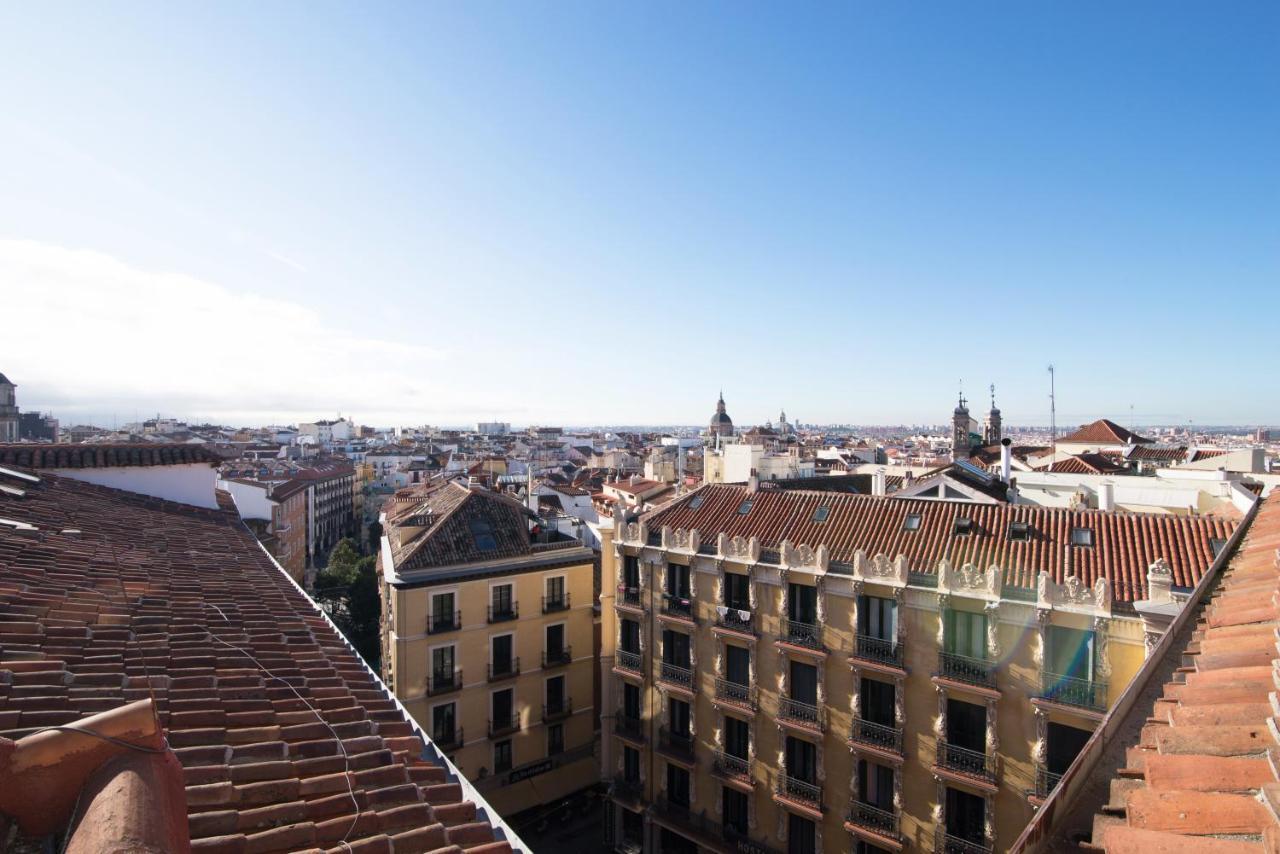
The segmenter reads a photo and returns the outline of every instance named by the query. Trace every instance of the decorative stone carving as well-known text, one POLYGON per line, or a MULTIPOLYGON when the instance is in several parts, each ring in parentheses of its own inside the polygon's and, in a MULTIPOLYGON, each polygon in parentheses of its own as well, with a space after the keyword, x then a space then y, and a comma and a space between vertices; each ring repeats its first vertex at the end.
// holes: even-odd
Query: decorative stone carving
POLYGON ((987 650, 988 658, 993 661, 999 659, 1001 652, 999 638, 999 614, 1000 602, 990 602, 985 605, 987 633, 987 650))
POLYGON ((622 530, 623 534, 622 538, 625 542, 632 543, 643 546, 647 544, 648 536, 647 524, 643 521, 626 523, 622 530))
POLYGON ((938 563, 939 591, 974 598, 1000 600, 1003 574, 1001 569, 993 563, 985 572, 969 562, 958 569, 954 568, 948 559, 943 558, 938 563))
POLYGON ((1150 658, 1160 640, 1162 633, 1158 631, 1144 631, 1144 644, 1146 657, 1150 658))
POLYGON ((896 728, 905 730, 905 695, 903 681, 901 677, 897 677, 894 682, 895 686, 895 705, 894 712, 896 728))
POLYGON ((985 796, 984 821, 984 833, 986 846, 990 850, 995 850, 994 846, 995 842, 995 805, 993 797, 985 796))
POLYGON ((946 621, 945 617, 946 613, 949 608, 949 597, 945 594, 938 594, 938 624, 936 636, 936 641, 940 649, 945 649, 946 637, 946 621))
POLYGON ((816 591, 815 595, 816 605, 816 617, 819 625, 825 625, 827 616, 826 613, 826 604, 825 581, 824 576, 818 575, 815 580, 816 591))
POLYGON ((780 546, 781 565, 787 568, 803 570, 818 573, 825 573, 829 565, 829 552, 826 546, 821 544, 816 549, 806 544, 794 545, 785 539, 780 546))
POLYGON ((730 537, 722 532, 717 539, 717 548, 719 556, 744 563, 755 563, 759 561, 761 548, 758 537, 745 538, 740 536, 730 537))
POLYGON ((994 755, 998 752, 999 742, 997 726, 997 704, 995 699, 989 699, 986 703, 986 747, 989 754, 994 755))
POLYGON ((1109 581, 1100 575, 1092 587, 1085 584, 1078 576, 1072 575, 1067 577, 1063 584, 1057 584, 1051 580, 1048 573, 1042 571, 1037 578, 1037 607, 1048 608, 1109 616, 1111 611, 1111 597, 1109 581))
POLYGON ((1111 676, 1112 671, 1109 653, 1109 634, 1108 630, 1109 620, 1100 617, 1095 619, 1093 624, 1095 644, 1095 669, 1098 676, 1105 680, 1111 676))
POLYGON ((1158 558, 1147 570, 1147 603, 1155 605, 1162 604, 1172 603, 1172 573, 1170 565, 1162 558, 1158 558))
POLYGON ((908 582, 909 565, 905 555, 899 555, 897 559, 890 559, 886 554, 878 554, 869 559, 863 551, 859 550, 854 554, 853 567, 854 579, 903 588, 908 582))
POLYGON ((1047 762, 1047 725, 1048 721, 1046 712, 1042 708, 1033 707, 1036 729, 1036 739, 1033 744, 1032 753, 1034 761, 1041 766, 1047 762))
POLYGON ((1045 659, 1045 652, 1047 647, 1046 634, 1051 612, 1047 609, 1037 608, 1036 613, 1037 628, 1032 639, 1032 653, 1033 663, 1039 668, 1043 667, 1045 659))
POLYGON ((938 700, 938 710, 933 722, 932 730, 935 736, 940 740, 944 739, 946 726, 947 692, 940 686, 934 685, 938 700))
POLYGON ((697 552, 700 547, 700 536, 696 529, 687 530, 680 528, 672 529, 668 526, 663 526, 661 533, 662 547, 667 550, 673 550, 693 554, 697 552))

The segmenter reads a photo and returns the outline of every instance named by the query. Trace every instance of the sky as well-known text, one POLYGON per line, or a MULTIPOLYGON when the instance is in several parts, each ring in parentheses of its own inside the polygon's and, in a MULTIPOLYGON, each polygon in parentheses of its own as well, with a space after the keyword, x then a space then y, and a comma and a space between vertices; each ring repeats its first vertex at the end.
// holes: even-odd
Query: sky
POLYGON ((983 409, 992 382, 1007 424, 1048 423, 1048 363, 1056 366, 1059 425, 1108 416, 1125 423, 1280 424, 1276 322, 1280 312, 1280 4, 1104 3, 557 3, 31 3, 6 6, 0 41, 0 370, 18 385, 19 406, 104 425, 154 413, 234 424, 278 423, 348 414, 365 424, 705 424, 722 388, 732 417, 743 426, 786 414, 805 423, 943 423, 961 387, 983 409))

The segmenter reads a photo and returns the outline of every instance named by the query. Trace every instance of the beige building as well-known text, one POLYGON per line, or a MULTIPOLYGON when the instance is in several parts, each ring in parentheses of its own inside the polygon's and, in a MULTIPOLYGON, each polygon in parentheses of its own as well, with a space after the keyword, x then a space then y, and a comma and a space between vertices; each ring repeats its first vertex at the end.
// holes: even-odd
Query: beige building
POLYGON ((604 543, 604 733, 600 761, 611 786, 605 836, 613 850, 637 852, 866 852, 909 850, 976 854, 1008 848, 1140 665, 1182 596, 1210 566, 1234 528, 1230 521, 1044 508, 708 485, 637 521, 618 520, 604 543))
POLYGON ((516 501, 490 491, 447 484, 402 489, 387 506, 379 564, 383 610, 383 677, 414 718, 501 814, 508 817, 595 784, 599 780, 594 748, 597 713, 593 600, 595 553, 578 541, 541 533, 537 518, 516 501))

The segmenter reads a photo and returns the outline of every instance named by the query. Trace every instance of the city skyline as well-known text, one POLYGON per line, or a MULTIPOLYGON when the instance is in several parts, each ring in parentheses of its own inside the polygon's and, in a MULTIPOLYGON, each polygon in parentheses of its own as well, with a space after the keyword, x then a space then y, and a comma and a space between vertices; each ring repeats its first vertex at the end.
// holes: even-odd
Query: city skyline
POLYGON ((1133 423, 1280 423, 1280 380, 1268 367, 1277 308, 1280 118, 1259 106, 1275 102, 1280 61, 1270 46, 1280 13, 1267 3, 1170 12, 1159 4, 1079 5, 1061 11, 1010 6, 1001 14, 861 6, 809 10, 660 6, 637 9, 374 6, 225 5, 207 9, 13 9, 0 40, 0 71, 15 81, 0 122, 0 164, 8 203, 0 209, 0 285, 8 323, 0 359, 27 409, 50 409, 69 423, 160 411, 242 424, 309 419, 348 411, 371 423, 702 423, 723 386, 735 421, 760 424, 782 408, 809 423, 943 423, 961 382, 980 411, 992 382, 1009 423, 1048 423, 1047 363, 1057 364, 1060 426, 1107 417, 1133 423))

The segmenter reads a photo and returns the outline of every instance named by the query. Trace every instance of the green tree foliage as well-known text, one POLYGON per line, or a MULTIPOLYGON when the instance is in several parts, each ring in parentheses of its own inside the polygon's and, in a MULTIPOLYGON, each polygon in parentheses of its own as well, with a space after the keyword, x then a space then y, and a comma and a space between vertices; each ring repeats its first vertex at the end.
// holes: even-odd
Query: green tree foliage
POLYGON ((361 557, 356 543, 350 539, 343 539, 336 544, 330 553, 327 567, 316 574, 313 590, 315 597, 340 629, 369 665, 376 671, 380 662, 380 627, 381 607, 376 574, 376 560, 373 556, 361 557))

